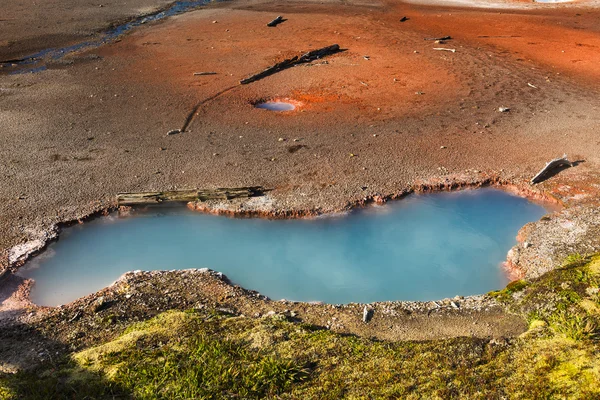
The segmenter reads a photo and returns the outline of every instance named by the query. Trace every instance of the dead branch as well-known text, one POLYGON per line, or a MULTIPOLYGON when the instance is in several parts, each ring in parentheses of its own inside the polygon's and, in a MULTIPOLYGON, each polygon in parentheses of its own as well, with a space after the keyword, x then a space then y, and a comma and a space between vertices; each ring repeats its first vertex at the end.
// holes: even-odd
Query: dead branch
POLYGON ((271 75, 296 65, 309 62, 341 51, 339 45, 335 44, 323 48, 311 51, 299 57, 297 56, 283 61, 271 66, 264 70, 240 81, 240 84, 248 84, 264 78, 271 75))
POLYGON ((531 184, 535 184, 543 181, 546 175, 552 170, 561 166, 565 166, 572 167, 573 163, 568 160, 565 153, 562 158, 557 158, 552 160, 546 164, 544 168, 535 176, 531 180, 531 184))

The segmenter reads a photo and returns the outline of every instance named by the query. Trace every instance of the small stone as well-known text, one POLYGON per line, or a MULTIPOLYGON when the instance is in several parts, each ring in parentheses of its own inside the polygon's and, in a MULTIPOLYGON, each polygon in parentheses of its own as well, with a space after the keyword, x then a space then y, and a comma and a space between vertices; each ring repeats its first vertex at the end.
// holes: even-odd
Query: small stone
POLYGON ((354 157, 357 156, 353 153, 350 153, 349 155, 350 157, 354 157))
POLYGON ((173 135, 181 133, 181 130, 179 129, 175 129, 171 130, 167 132, 167 136, 173 135))
POLYGON ((218 21, 214 20, 211 22, 214 24, 218 23, 218 21))
POLYGON ((503 113, 511 111, 510 110, 510 108, 506 107, 499 107, 498 111, 503 113))
POLYGON ((285 140, 285 139, 280 137, 278 140, 280 142, 286 141, 285 140))
POLYGON ((372 311, 366 306, 364 306, 362 319, 364 323, 368 323, 370 320, 372 315, 372 311))
POLYGON ((100 311, 101 310, 102 310, 105 305, 104 297, 103 296, 99 296, 94 302, 91 307, 93 312, 95 313, 100 311))
POLYGON ((529 242, 525 241, 524 243, 523 241, 523 246, 524 248, 528 248, 532 246, 533 245, 529 242))
POLYGON ((458 304, 459 303, 457 303, 453 301, 450 302, 451 306, 455 309, 459 309, 460 308, 458 304))
POLYGON ((440 149, 445 149, 448 147, 444 146, 441 146, 440 149))

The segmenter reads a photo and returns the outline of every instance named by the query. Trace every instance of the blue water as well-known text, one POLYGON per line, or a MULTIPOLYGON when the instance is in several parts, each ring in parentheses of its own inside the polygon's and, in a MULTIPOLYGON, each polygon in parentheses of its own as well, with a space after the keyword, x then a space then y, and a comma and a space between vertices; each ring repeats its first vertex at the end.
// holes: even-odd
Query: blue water
POLYGON ((542 207, 498 190, 485 189, 469 191, 409 196, 402 200, 353 212, 348 215, 304 220, 239 219, 202 214, 179 207, 126 218, 106 217, 65 229, 60 235, 60 239, 21 269, 21 274, 36 281, 31 293, 33 302, 44 305, 64 304, 109 285, 125 272, 138 269, 147 270, 200 268, 207 267, 224 273, 235 283, 276 299, 338 303, 396 300, 430 300, 459 295, 478 294, 503 287, 507 282, 502 266, 508 250, 514 245, 517 232, 525 223, 539 219, 546 212, 542 207))
POLYGON ((264 109, 272 111, 290 111, 295 109, 295 106, 293 104, 285 102, 263 102, 265 103, 260 103, 256 105, 256 108, 264 109))
POLYGON ((174 2, 168 9, 152 14, 138 17, 126 23, 117 26, 103 33, 100 37, 60 48, 48 48, 28 56, 17 62, 0 64, 1 67, 18 68, 10 73, 13 74, 34 73, 43 71, 47 68, 43 66, 38 65, 47 60, 57 60, 67 55, 75 52, 100 46, 116 39, 123 34, 137 27, 149 22, 157 21, 170 16, 173 16, 187 12, 208 4, 212 0, 186 0, 174 2))

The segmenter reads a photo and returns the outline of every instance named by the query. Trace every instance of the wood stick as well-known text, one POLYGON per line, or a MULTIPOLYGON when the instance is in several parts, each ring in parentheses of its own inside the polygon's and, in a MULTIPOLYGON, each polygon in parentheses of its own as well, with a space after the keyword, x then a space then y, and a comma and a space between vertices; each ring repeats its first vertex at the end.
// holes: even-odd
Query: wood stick
POLYGON ((284 20, 282 16, 279 16, 275 18, 275 19, 268 23, 267 24, 268 27, 274 27, 283 22, 284 20))
POLYGON ((305 63, 339 52, 341 47, 337 44, 336 44, 308 52, 299 57, 295 56, 292 58, 284 60, 267 68, 261 72, 253 75, 240 81, 240 84, 248 84, 264 78, 273 74, 302 63, 305 63))
POLYGON ((431 38, 424 38, 424 40, 428 41, 445 40, 450 40, 452 39, 451 36, 443 36, 445 37, 431 38))
POLYGON ((124 205, 158 204, 165 202, 185 202, 196 201, 219 200, 227 200, 235 198, 248 198, 262 195, 264 190, 261 186, 254 186, 252 187, 228 188, 182 190, 156 192, 126 193, 119 193, 117 196, 117 205, 124 205))
POLYGON ((456 52, 456 49, 442 48, 433 48, 433 50, 444 51, 450 51, 454 53, 456 52))
POLYGON ((535 176, 531 180, 532 184, 538 183, 543 181, 544 176, 551 170, 563 165, 567 165, 568 167, 572 167, 573 163, 568 160, 565 153, 562 158, 558 158, 554 159, 547 163, 545 167, 535 176))

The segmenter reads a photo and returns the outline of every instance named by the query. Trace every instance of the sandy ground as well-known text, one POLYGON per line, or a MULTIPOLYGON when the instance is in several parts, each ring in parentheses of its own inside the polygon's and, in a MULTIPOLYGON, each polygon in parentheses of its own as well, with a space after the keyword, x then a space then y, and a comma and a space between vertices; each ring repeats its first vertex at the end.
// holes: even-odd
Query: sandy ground
POLYGON ((85 40, 104 29, 110 24, 128 20, 133 16, 151 13, 172 3, 168 0, 100 0, 96 1, 74 0, 46 0, 31 2, 27 2, 23 0, 3 0, 0 22, 0 61, 20 58, 47 48, 59 47, 85 40))
MULTIPOLYGON (((74 220, 114 205, 118 192, 260 185, 270 189, 273 209, 334 211, 376 195, 388 196, 428 183, 483 181, 490 177, 528 189, 528 181, 547 161, 564 153, 581 162, 540 186, 547 193, 558 196, 567 206, 597 200, 600 153, 599 123, 600 73, 600 11, 583 5, 497 10, 454 8, 389 2, 231 1, 140 27, 114 43, 65 57, 41 73, 10 75, 7 68, 0 69, 0 259, 3 268, 17 258, 14 245, 35 244, 57 223, 74 220), (239 85, 239 80, 285 58, 337 42, 345 51, 318 61, 284 71, 249 85, 239 85), (252 104, 262 99, 289 99, 299 106, 295 111, 280 114, 257 109, 252 104), (221 95, 203 104, 187 132, 167 137, 166 132, 180 127, 193 106, 224 91, 221 95), (274 29, 264 25, 279 14, 288 20, 274 29), (448 35, 453 38, 441 44, 422 39, 448 35), (193 76, 203 70, 218 73, 210 76, 193 76), (499 112, 499 107, 510 107, 510 112, 499 112)), ((75 8, 60 0, 29 15, 21 2, 10 0, 0 21, 4 33, 0 48, 0 59, 18 58, 46 47, 74 43, 117 20, 161 6, 165 2, 91 3, 75 8)), ((13 313, 24 297, 3 287, 3 308, 13 313)))

